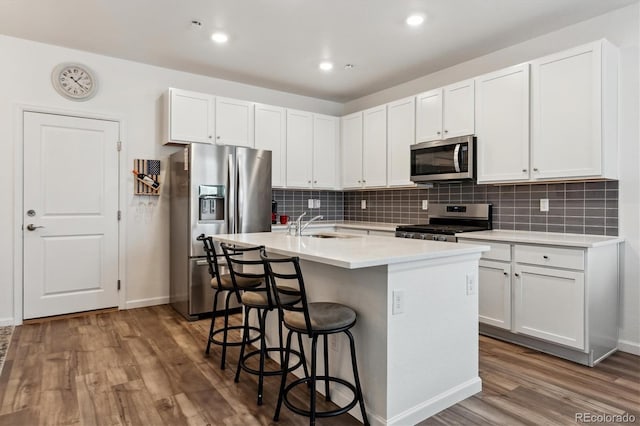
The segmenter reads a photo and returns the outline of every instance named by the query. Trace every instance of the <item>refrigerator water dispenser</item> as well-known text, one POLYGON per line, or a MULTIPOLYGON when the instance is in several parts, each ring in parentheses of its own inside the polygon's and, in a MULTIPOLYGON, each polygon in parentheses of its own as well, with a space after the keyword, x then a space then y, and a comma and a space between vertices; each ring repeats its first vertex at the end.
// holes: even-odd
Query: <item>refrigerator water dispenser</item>
POLYGON ((214 220, 218 220, 225 221, 225 205, 224 186, 220 185, 199 185, 199 220, 203 221, 214 220))

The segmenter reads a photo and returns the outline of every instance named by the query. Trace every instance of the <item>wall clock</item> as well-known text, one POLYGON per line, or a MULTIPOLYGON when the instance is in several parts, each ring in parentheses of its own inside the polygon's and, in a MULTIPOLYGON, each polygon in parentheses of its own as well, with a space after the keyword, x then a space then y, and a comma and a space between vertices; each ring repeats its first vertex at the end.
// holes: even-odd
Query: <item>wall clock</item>
POLYGON ((89 68, 84 65, 76 63, 62 63, 55 67, 52 73, 52 83, 56 91, 61 95, 68 99, 76 101, 85 101, 93 97, 97 91, 97 80, 95 75, 89 68))

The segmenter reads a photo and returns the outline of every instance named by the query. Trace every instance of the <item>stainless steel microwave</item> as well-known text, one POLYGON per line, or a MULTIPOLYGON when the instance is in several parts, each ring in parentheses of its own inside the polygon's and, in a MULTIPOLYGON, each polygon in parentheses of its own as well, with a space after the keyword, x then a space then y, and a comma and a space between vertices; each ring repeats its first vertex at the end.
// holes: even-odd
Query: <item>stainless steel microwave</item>
POLYGON ((416 183, 449 180, 464 180, 475 179, 475 138, 471 135, 442 140, 425 142, 413 145, 410 152, 411 180, 416 183))

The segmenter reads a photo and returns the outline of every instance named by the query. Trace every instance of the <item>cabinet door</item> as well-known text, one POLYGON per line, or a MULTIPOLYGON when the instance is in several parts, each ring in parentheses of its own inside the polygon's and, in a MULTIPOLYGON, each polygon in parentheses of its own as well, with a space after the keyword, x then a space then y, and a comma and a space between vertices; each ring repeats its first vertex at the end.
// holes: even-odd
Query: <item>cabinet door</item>
POLYGON ((387 152, 387 128, 386 105, 373 108, 363 111, 363 167, 362 180, 365 187, 375 187, 386 186, 387 182, 386 158, 387 152))
POLYGON ((444 138, 448 138, 466 135, 471 135, 475 133, 475 125, 474 84, 474 80, 468 80, 447 86, 443 90, 443 132, 444 138))
POLYGON ((254 103, 242 101, 232 99, 216 97, 216 143, 220 144, 250 147, 254 147, 253 111, 254 103))
POLYGON ((584 334, 584 301, 584 273, 582 272, 516 264, 514 276, 514 299, 515 331, 527 335, 579 349, 584 349, 585 341, 584 334))
POLYGON ((415 142, 415 98, 412 97, 387 104, 387 125, 388 137, 387 144, 388 148, 387 153, 387 182, 389 186, 408 186, 413 184, 410 180, 410 146, 415 142))
POLYGON ((443 109, 442 100, 442 89, 440 88, 417 95, 416 100, 416 142, 422 142, 443 139, 442 130, 443 109))
POLYGON ((481 260, 479 264, 479 322, 509 330, 511 329, 511 263, 481 260))
POLYGON ((532 62, 532 116, 533 120, 532 143, 532 178, 537 179, 588 176, 596 176, 602 173, 601 138, 601 44, 590 44, 581 47, 543 58, 532 62))
POLYGON ((476 78, 476 117, 478 183, 525 180, 529 179, 529 64, 523 64, 476 78))
POLYGON ((327 188, 334 189, 337 185, 337 177, 339 164, 338 157, 339 125, 339 119, 336 117, 314 114, 313 119, 313 181, 312 183, 314 188, 327 188))
POLYGON ((313 136, 312 132, 313 124, 312 118, 313 114, 305 111, 287 110, 287 137, 286 150, 287 154, 286 163, 287 167, 286 174, 286 182, 288 187, 311 188, 312 166, 312 160, 313 136))
POLYGON ((362 170, 363 116, 361 111, 344 117, 342 117, 342 183, 344 188, 358 188, 362 187, 362 170))
POLYGON ((210 95, 194 92, 176 89, 169 89, 168 100, 168 138, 167 142, 182 143, 189 143, 193 142, 204 143, 212 143, 214 131, 215 104, 214 97, 210 95))
POLYGON ((272 187, 281 187, 285 186, 286 160, 286 109, 269 105, 255 104, 255 149, 272 150, 272 187))

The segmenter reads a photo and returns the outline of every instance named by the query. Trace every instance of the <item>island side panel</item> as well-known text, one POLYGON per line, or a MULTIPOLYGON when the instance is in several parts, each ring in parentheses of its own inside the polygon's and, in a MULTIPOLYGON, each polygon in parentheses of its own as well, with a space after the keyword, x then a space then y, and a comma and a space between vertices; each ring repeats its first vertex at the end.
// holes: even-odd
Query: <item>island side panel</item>
POLYGON ((389 398, 387 417, 388 424, 414 424, 480 391, 482 386, 478 371, 478 254, 392 265, 388 266, 387 310, 388 332, 388 373, 387 391, 389 398), (403 313, 394 314, 392 308, 394 291, 402 292, 403 313), (467 288, 467 277, 472 280, 471 292, 467 288))

